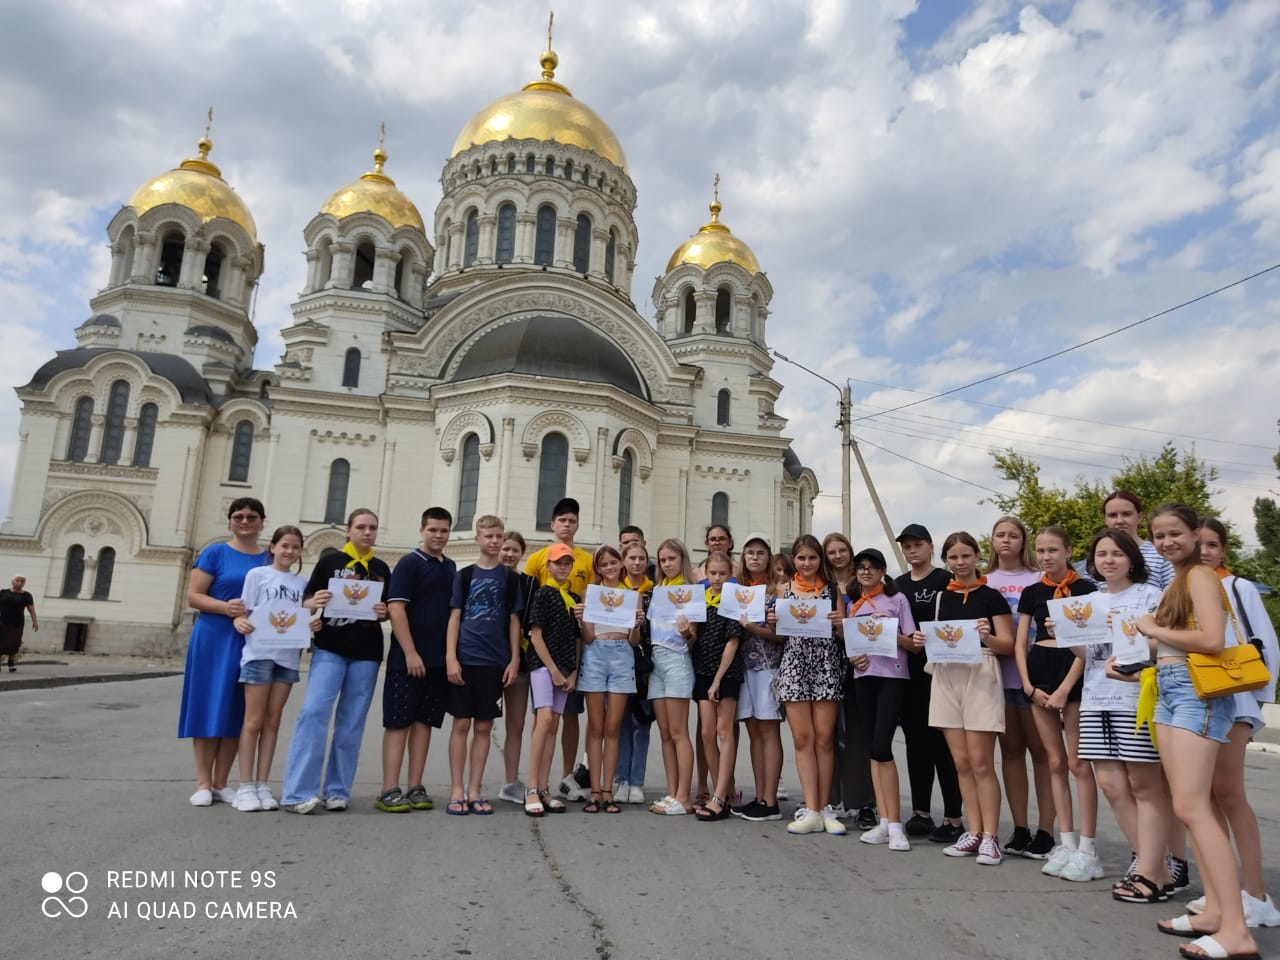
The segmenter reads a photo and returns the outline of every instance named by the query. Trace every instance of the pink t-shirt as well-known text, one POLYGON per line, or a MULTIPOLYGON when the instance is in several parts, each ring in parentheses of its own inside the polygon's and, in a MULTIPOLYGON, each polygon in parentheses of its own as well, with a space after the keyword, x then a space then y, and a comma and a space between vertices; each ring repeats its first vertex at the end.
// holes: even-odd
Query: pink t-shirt
MULTIPOLYGON (((993 570, 986 573, 988 586, 999 591, 1009 604, 1013 616, 1015 636, 1019 617, 1018 604, 1022 593, 1026 586, 1039 582, 1041 574, 1035 571, 1008 572, 999 570, 993 570)), ((1013 655, 998 656, 1001 667, 1004 688, 1022 690, 1022 683, 1013 655)))
MULTIPOLYGON (((909 635, 916 631, 916 626, 911 614, 910 605, 904 593, 900 592, 891 596, 881 594, 869 599, 859 610, 857 616, 868 616, 875 613, 898 618, 898 633, 909 635)), ((907 652, 899 646, 896 658, 874 656, 870 657, 868 669, 864 671, 854 671, 854 679, 870 676, 901 679, 908 679, 907 652)))

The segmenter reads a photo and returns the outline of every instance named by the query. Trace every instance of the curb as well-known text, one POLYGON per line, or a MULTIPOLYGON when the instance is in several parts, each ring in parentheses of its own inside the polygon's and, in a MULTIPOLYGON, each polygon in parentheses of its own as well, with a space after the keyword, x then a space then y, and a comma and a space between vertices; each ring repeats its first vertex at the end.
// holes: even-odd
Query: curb
POLYGON ((0 682, 0 691, 37 689, 90 684, 96 684, 182 676, 182 671, 150 671, 148 672, 91 675, 71 677, 49 677, 16 679, 0 682))

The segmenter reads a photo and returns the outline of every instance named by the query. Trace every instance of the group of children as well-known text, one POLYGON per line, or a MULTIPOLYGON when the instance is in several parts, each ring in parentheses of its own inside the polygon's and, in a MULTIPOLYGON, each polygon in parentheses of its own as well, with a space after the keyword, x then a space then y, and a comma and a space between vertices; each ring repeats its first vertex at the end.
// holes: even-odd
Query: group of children
POLYGON ((1142 502, 1120 490, 1103 504, 1104 527, 1092 540, 1077 571, 1067 531, 1051 525, 1033 535, 1013 516, 994 524, 988 558, 970 533, 952 533, 942 543, 940 570, 927 528, 911 523, 898 538, 910 569, 895 579, 878 549, 857 550, 840 534, 798 537, 785 558, 761 535, 749 535, 735 562, 733 537, 722 524, 708 529, 706 561, 696 571, 686 545, 674 538, 659 543, 653 568, 642 532, 632 526, 591 554, 574 544, 579 505, 567 497, 553 510, 553 544, 533 554, 520 572, 525 540, 491 515, 475 520, 478 561, 460 572, 444 553, 452 530, 449 511, 434 506, 422 515, 421 545, 390 569, 373 554, 378 519, 367 509, 351 514, 344 549, 324 553, 308 581, 293 572, 303 546, 296 527, 280 527, 271 539, 271 565, 249 571, 234 626, 245 637, 239 810, 272 809, 268 780, 280 713, 298 672, 298 651, 262 657, 247 617, 262 598, 285 595, 319 610, 307 689, 289 748, 281 805, 294 813, 346 809, 383 649, 382 625, 333 615, 331 579, 378 580, 386 585, 376 613, 393 627, 383 694, 383 785, 374 805, 387 813, 432 808, 422 775, 432 733, 449 713, 450 815, 491 815, 483 783, 493 723, 506 710, 503 799, 520 803, 531 818, 566 811, 568 799, 585 799, 584 812, 619 813, 623 803, 641 801, 649 720, 657 720, 666 784, 653 814, 780 820, 781 721, 789 724, 802 799, 787 832, 845 834, 844 816, 857 808, 862 842, 907 852, 911 835, 941 842, 944 854, 996 866, 1009 854, 1043 861, 1043 873, 1077 882, 1104 876, 1095 843, 1100 785, 1132 850, 1132 862, 1112 894, 1123 902, 1161 902, 1187 882, 1186 825, 1197 848, 1208 900, 1166 930, 1195 936, 1212 929, 1236 946, 1248 944, 1245 923, 1280 925, 1280 915, 1263 888, 1256 819, 1243 796, 1243 751, 1275 686, 1222 702, 1176 699, 1187 653, 1222 648, 1227 614, 1265 642, 1272 667, 1280 654, 1255 590, 1221 567, 1225 532, 1219 523, 1166 504, 1151 517, 1154 545, 1141 539, 1142 502), (1116 667, 1108 645, 1058 647, 1049 601, 1099 594, 1113 617, 1133 615, 1155 659, 1161 692, 1153 719, 1139 720, 1139 675, 1116 667), (978 663, 928 663, 923 624, 972 621, 982 646, 978 663), (585 615, 586 588, 591 584, 639 593, 633 627, 595 625, 585 615), (705 590, 706 620, 648 616, 655 584, 705 590), (845 625, 876 633, 876 621, 896 622, 893 656, 845 655, 845 625), (788 636, 778 628, 780 604, 819 609, 832 621, 829 637, 788 636), (764 617, 720 617, 723 589, 729 583, 767 588, 764 617), (746 727, 755 789, 752 800, 734 803, 739 721, 746 727), (906 736, 912 815, 904 821, 893 741, 899 725, 906 736), (1213 830, 1221 813, 1236 835, 1245 888, 1235 901, 1229 848, 1213 830), (994 760, 998 741, 1014 828, 1006 844, 997 839, 1003 791, 994 760), (565 778, 553 792, 550 769, 562 720, 565 778), (533 709, 525 785, 518 772, 527 700, 533 709), (1026 753, 1035 774, 1039 829, 1030 832, 1026 753), (942 784, 944 819, 936 825, 930 811, 934 773, 942 784), (586 766, 575 768, 582 711, 586 713, 586 766), (1221 604, 1204 582, 1210 566, 1222 577, 1221 604), (690 702, 696 703, 697 743, 689 735, 690 702), (399 786, 407 747, 409 787, 399 786), (1156 744, 1179 743, 1183 760, 1156 744))

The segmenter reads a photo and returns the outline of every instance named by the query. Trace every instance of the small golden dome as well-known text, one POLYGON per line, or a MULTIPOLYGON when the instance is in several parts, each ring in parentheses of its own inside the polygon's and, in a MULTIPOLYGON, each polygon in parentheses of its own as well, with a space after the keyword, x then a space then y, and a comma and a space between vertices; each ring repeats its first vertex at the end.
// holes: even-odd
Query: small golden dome
POLYGON ((710 204, 711 220, 702 226, 699 231, 679 246, 669 260, 666 271, 670 272, 683 263, 693 264, 706 269, 718 263, 729 262, 737 263, 752 275, 760 272, 759 264, 754 254, 746 243, 734 236, 728 227, 719 221, 719 214, 722 208, 717 198, 710 204))
POLYGON ((425 233, 424 223, 418 210, 409 198, 396 187, 394 181, 382 172, 387 156, 380 146, 373 154, 375 162, 374 169, 362 175, 360 179, 338 190, 326 202, 319 212, 331 214, 339 220, 352 214, 367 211, 381 216, 395 227, 411 226, 425 233))
POLYGON ((558 56, 549 48, 541 54, 542 78, 525 85, 522 89, 499 98, 476 113, 456 138, 450 156, 455 156, 473 146, 506 139, 551 141, 572 145, 597 154, 626 171, 626 159, 620 143, 614 133, 595 112, 573 96, 567 87, 554 80, 554 71, 558 63, 558 56))
POLYGON ((184 160, 179 166, 148 181, 135 191, 128 203, 139 216, 163 204, 174 203, 189 208, 205 223, 221 217, 237 224, 256 242, 256 228, 254 220, 243 200, 222 178, 219 168, 207 159, 213 145, 206 135, 198 141, 199 157, 184 160))

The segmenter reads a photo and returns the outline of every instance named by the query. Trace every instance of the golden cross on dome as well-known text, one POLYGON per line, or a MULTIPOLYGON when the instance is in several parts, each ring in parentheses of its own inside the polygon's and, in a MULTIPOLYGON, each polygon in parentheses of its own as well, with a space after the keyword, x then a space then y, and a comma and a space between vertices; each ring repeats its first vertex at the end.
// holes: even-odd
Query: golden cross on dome
POLYGON ((715 175, 713 183, 713 198, 718 204, 718 188, 720 181, 720 176, 718 172, 715 175))
POLYGON ((554 19, 554 11, 550 11, 549 16, 547 38, 547 50, 552 50, 552 31, 554 19))
POLYGON ((210 104, 207 114, 207 123, 205 133, 206 140, 209 136, 211 128, 213 112, 213 108, 210 104))
POLYGON ((381 124, 380 129, 379 150, 383 149, 384 145, 385 137, 385 121, 382 121, 381 124))

